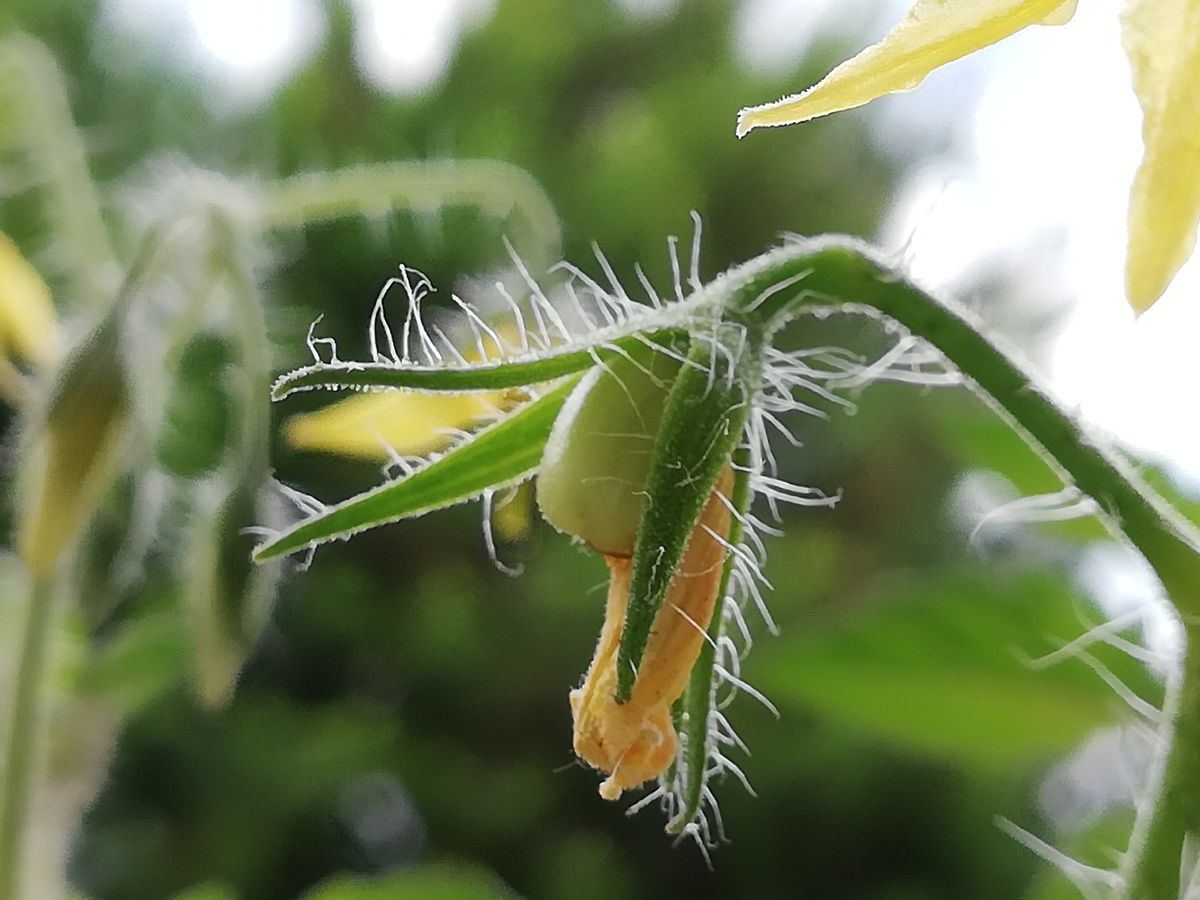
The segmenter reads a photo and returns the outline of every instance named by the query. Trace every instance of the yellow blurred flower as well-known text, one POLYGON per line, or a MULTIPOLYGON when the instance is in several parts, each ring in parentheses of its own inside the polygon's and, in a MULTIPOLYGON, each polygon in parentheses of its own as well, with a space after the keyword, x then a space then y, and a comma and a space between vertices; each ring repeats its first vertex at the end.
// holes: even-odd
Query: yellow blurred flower
POLYGON ((387 461, 389 448, 402 455, 424 455, 445 446, 452 430, 464 428, 493 412, 503 401, 503 396, 494 394, 424 394, 413 392, 388 391, 357 394, 325 408, 292 417, 285 423, 284 434, 289 443, 298 450, 325 452, 370 461, 387 461))
MULTIPOLYGON (((1134 87, 1143 110, 1144 155, 1132 188, 1129 212, 1129 242, 1126 275, 1126 295, 1137 312, 1146 310, 1157 300, 1193 249, 1200 210, 1200 96, 1194 88, 1200 80, 1200 0, 1124 0, 1122 19, 1124 49, 1131 63, 1134 87)), ((913 90, 932 70, 999 41, 1033 24, 1064 24, 1074 14, 1076 0, 917 0, 906 18, 877 43, 836 68, 813 88, 775 102, 743 109, 738 116, 737 134, 741 137, 756 127, 792 124, 862 105, 885 94, 913 90)))
POLYGON ((56 349, 56 332, 55 315, 50 291, 35 269, 24 258, 14 243, 0 232, 0 394, 13 401, 20 400, 24 388, 13 362, 24 362, 43 369, 52 362, 56 349))

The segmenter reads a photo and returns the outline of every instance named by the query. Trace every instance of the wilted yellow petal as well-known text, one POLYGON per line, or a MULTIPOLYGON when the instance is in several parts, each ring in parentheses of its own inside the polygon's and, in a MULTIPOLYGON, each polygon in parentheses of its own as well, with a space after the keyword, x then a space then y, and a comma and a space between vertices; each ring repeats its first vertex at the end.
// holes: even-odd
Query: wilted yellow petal
POLYGON ((1139 313, 1153 304, 1193 250, 1200 207, 1200 81, 1200 2, 1196 0, 1126 0, 1123 18, 1123 43, 1131 64, 1134 86, 1143 110, 1144 155, 1132 188, 1129 213, 1129 243, 1126 276, 1127 297, 1139 313))
POLYGON ((684 691, 703 644, 717 601, 731 520, 729 501, 733 481, 731 468, 726 465, 690 537, 666 597, 655 618, 629 702, 617 703, 617 658, 626 615, 632 568, 632 559, 605 556, 611 575, 602 634, 582 686, 569 693, 574 723, 573 749, 582 760, 609 775, 601 784, 600 795, 614 801, 624 791, 661 775, 675 759, 677 740, 670 707, 684 691))
POLYGON ((880 41, 837 67, 818 84, 803 92, 772 103, 742 109, 738 114, 737 136, 743 136, 755 127, 795 124, 842 110, 857 107, 886 94, 913 90, 932 70, 996 42, 1033 24, 1061 24, 1072 18, 1077 0, 917 0, 907 17, 880 41))
POLYGON ((16 246, 8 237, 0 232, 0 356, 19 359, 41 366, 51 362, 55 348, 55 314, 50 292, 35 269, 25 260, 16 246))
POLYGON ((393 391, 355 395, 323 409, 293 417, 284 426, 285 437, 296 449, 327 452, 369 460, 387 460, 389 447, 401 454, 419 455, 442 447, 447 443, 449 430, 466 428, 505 403, 505 395, 501 393, 459 394, 427 394, 393 391))

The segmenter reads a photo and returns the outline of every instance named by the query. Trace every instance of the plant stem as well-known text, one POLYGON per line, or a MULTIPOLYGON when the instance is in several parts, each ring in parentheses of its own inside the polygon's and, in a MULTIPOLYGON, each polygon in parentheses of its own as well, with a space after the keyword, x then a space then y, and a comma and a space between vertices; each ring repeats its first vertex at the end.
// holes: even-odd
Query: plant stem
POLYGON ((1115 536, 1126 538, 1149 561, 1181 616, 1200 615, 1200 532, 1138 476, 1132 467, 1053 401, 1023 364, 964 309, 931 296, 876 259, 866 246, 853 239, 838 236, 793 243, 722 275, 734 300, 777 329, 803 314, 825 312, 860 313, 894 322, 939 350, 966 378, 969 385, 1036 450, 1061 477, 1097 502, 1101 519, 1115 536), (791 280, 789 287, 761 299, 772 287, 791 280))
POLYGON ((64 80, 56 62, 43 45, 27 35, 15 33, 0 41, 0 83, 8 100, 5 124, 20 136, 40 182, 45 186, 49 209, 61 241, 55 247, 68 256, 73 283, 73 300, 95 307, 108 302, 120 276, 101 210, 101 205, 89 171, 86 148, 72 118, 64 80))
POLYGON ((44 724, 43 705, 49 668, 49 648, 54 634, 55 612, 55 590, 50 579, 42 578, 31 581, 27 594, 27 604, 12 697, 3 774, 0 778, 0 900, 15 900, 19 892, 27 813, 36 784, 44 724))
POLYGON ((443 160, 381 164, 364 166, 333 173, 316 173, 294 176, 271 185, 264 198, 263 223, 266 228, 292 227, 341 216, 385 213, 396 207, 420 211, 436 211, 450 205, 471 205, 499 219, 519 211, 527 234, 526 253, 532 254, 539 265, 555 261, 561 246, 561 230, 555 209, 542 187, 523 170, 496 160, 443 160))
POLYGON ((1175 900, 1183 894, 1180 882, 1185 839, 1200 832, 1200 630, 1193 620, 1185 625, 1187 647, 1180 668, 1169 690, 1159 737, 1163 747, 1152 771, 1148 792, 1139 811, 1135 827, 1125 859, 1124 878, 1126 900, 1175 900))
POLYGON ((1131 544, 1149 561, 1185 627, 1187 650, 1175 676, 1161 727, 1162 755, 1155 766, 1151 792, 1141 806, 1125 864, 1127 900, 1178 900, 1184 839, 1200 832, 1200 622, 1200 532, 1138 476, 1124 459, 1089 435, 1085 427, 1058 406, 1019 362, 963 310, 932 297, 877 260, 867 248, 853 239, 837 237, 795 242, 721 276, 736 308, 780 328, 800 314, 821 311, 862 313, 890 320, 936 347, 966 377, 971 385, 1065 480, 1095 500, 1108 529, 1131 544))

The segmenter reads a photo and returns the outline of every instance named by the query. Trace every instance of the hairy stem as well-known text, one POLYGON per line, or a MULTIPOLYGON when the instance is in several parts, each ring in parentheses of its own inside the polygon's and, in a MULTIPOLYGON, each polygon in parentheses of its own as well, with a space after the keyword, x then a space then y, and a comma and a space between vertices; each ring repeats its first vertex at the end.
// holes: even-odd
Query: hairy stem
POLYGON ((1194 620, 1185 625, 1187 647, 1182 664, 1168 693, 1160 735, 1162 748, 1151 777, 1150 789, 1143 801, 1124 863, 1125 900, 1175 900, 1182 895, 1181 871, 1185 840, 1200 833, 1200 634, 1194 620))
POLYGON ((237 242, 238 236, 226 223, 219 220, 212 225, 219 232, 218 249, 219 258, 212 263, 228 279, 233 305, 233 313, 241 363, 237 372, 242 418, 239 440, 240 468, 255 482, 265 479, 268 470, 269 424, 268 402, 262 393, 270 381, 270 343, 262 297, 255 282, 250 261, 239 254, 237 242))
POLYGON ((86 149, 72 119, 64 82, 58 66, 42 44, 24 34, 13 34, 0 42, 0 88, 7 97, 5 120, 0 125, 17 134, 47 195, 48 205, 60 237, 56 249, 68 260, 76 300, 95 306, 108 301, 120 275, 102 215, 100 202, 87 165, 86 149))
POLYGON ((543 264, 554 261, 560 251, 561 232, 555 209, 540 185, 522 170, 502 162, 490 160, 449 160, 395 163, 364 166, 330 174, 318 173, 294 176, 271 186, 264 199, 263 223, 266 228, 289 227, 342 216, 386 212, 395 207, 433 211, 449 205, 471 205, 500 218, 517 211, 525 228, 526 251, 541 256, 536 261, 543 264))
POLYGON ((1126 862, 1126 897, 1130 900, 1178 900, 1182 849, 1186 836, 1200 832, 1200 654, 1194 622, 1200 613, 1200 533, 1136 474, 1128 463, 1089 435, 1085 428, 1051 400, 1022 366, 962 310, 930 296, 875 259, 865 247, 848 238, 828 238, 793 244, 767 254, 722 277, 733 279, 734 296, 747 312, 780 327, 801 314, 818 310, 867 313, 890 320, 936 347, 968 378, 972 385, 1066 480, 1095 500, 1109 529, 1132 544, 1149 562, 1186 627, 1188 649, 1176 678, 1162 727, 1162 752, 1151 794, 1142 805, 1126 862), (791 281, 785 291, 771 288, 791 281))
POLYGON ((1098 502, 1101 518, 1114 534, 1133 544, 1154 568, 1175 608, 1184 616, 1200 614, 1200 532, 1156 492, 1122 458, 1090 435, 1085 427, 1055 403, 1020 362, 963 309, 931 296, 873 257, 864 245, 850 238, 838 237, 799 242, 767 254, 721 277, 745 276, 741 284, 727 285, 754 316, 764 318, 772 329, 781 328, 801 314, 824 311, 867 314, 893 322, 933 345, 967 378, 969 383, 1064 479, 1098 502), (762 299, 772 286, 794 278, 793 284, 762 299))
POLYGON ((43 707, 50 656, 49 649, 54 633, 55 616, 54 589, 50 578, 36 578, 31 580, 27 593, 24 628, 21 635, 11 703, 8 713, 8 724, 3 773, 0 777, 0 900, 15 900, 19 895, 27 814, 37 779, 44 722, 43 707))

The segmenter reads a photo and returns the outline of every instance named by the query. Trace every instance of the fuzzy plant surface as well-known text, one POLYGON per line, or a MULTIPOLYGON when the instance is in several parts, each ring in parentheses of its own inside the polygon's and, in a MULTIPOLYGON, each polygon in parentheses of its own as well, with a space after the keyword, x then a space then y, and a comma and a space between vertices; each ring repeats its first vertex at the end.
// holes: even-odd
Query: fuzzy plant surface
MULTIPOLYGON (((309 334, 314 364, 280 376, 272 390, 275 401, 311 389, 451 393, 519 390, 526 400, 425 458, 392 455, 393 480, 332 506, 287 488, 303 515, 284 531, 266 531, 254 557, 262 561, 473 499, 501 495, 536 476, 539 510, 552 525, 603 555, 611 573, 604 627, 583 684, 571 693, 575 753, 605 776, 599 792, 609 800, 649 782, 635 809, 657 802, 668 816, 666 830, 710 847, 722 832, 712 783, 726 774, 750 787, 735 754, 745 750, 725 711, 738 692, 768 702, 741 678, 741 663, 752 642, 752 614, 774 627, 764 599, 765 542, 781 504, 833 507, 838 496, 793 483, 776 466, 771 439, 795 441, 789 416, 844 402, 840 390, 875 380, 968 387, 1050 462, 1068 490, 1085 495, 1111 531, 1136 547, 1153 567, 1185 627, 1200 609, 1200 534, 1123 461, 1051 400, 1024 366, 964 310, 921 290, 865 244, 847 237, 792 238, 704 284, 699 279, 699 221, 687 274, 682 273, 673 238, 669 244, 676 282, 665 298, 638 271, 642 300, 631 296, 598 250, 604 284, 565 262, 561 284, 544 288, 513 255, 529 291, 525 298, 502 292, 511 316, 497 323, 452 296, 459 315, 451 328, 422 313, 434 286, 406 267, 388 285, 404 295, 400 313, 390 317, 381 292, 370 318, 370 360, 343 361, 331 341, 309 334), (895 338, 892 349, 875 361, 836 348, 779 350, 784 331, 802 328, 804 317, 835 314, 872 316, 895 338)), ((1157 774, 1120 873, 1084 872, 1098 885, 1136 897, 1178 897, 1179 863, 1187 837, 1200 829, 1200 757, 1190 740, 1200 738, 1200 655, 1188 652, 1170 692, 1157 774), (1165 859, 1173 861, 1175 886, 1161 891, 1153 885, 1165 859)))

